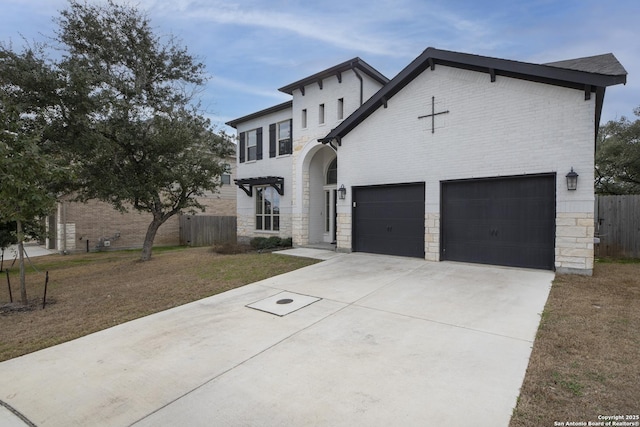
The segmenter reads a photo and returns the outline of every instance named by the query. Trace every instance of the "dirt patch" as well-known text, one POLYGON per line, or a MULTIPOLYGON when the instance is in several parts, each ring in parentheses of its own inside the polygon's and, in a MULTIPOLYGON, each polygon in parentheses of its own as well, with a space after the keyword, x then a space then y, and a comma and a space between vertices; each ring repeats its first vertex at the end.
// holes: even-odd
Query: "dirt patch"
POLYGON ((640 264, 597 263, 592 277, 572 275, 558 275, 554 281, 535 342, 523 387, 510 426, 514 427, 559 425, 568 421, 589 423, 601 421, 598 415, 637 415, 640 411, 640 305, 640 264))

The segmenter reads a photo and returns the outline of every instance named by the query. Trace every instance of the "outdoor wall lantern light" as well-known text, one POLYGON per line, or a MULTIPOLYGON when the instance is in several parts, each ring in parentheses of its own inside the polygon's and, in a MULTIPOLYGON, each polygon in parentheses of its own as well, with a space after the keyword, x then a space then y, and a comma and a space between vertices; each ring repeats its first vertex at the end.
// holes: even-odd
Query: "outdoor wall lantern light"
POLYGON ((340 200, 344 200, 346 198, 346 194, 347 190, 344 185, 345 184, 342 184, 338 191, 339 192, 339 196, 340 200))
POLYGON ((578 174, 571 167, 571 171, 566 175, 567 185, 567 189, 571 191, 573 191, 577 189, 578 174))

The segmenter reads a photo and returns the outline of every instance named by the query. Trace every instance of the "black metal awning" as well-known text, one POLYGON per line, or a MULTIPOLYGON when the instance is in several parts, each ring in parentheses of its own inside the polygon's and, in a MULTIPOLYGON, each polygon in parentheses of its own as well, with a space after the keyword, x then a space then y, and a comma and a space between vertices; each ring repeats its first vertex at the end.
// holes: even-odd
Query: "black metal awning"
POLYGON ((241 189, 250 197, 252 197, 252 190, 254 186, 259 186, 268 185, 276 189, 276 190, 280 195, 284 195, 284 178, 282 177, 268 176, 270 177, 243 178, 234 180, 235 184, 241 189))

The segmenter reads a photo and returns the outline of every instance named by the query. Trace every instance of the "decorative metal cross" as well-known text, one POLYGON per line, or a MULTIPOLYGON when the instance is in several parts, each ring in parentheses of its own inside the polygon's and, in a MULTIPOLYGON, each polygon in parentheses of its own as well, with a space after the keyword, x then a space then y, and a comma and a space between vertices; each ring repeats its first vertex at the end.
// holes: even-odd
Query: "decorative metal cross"
POLYGON ((435 116, 438 115, 449 113, 449 110, 439 112, 435 113, 435 98, 436 97, 432 96, 432 113, 427 115, 419 116, 418 119, 426 118, 431 116, 432 132, 433 134, 435 131, 435 116))

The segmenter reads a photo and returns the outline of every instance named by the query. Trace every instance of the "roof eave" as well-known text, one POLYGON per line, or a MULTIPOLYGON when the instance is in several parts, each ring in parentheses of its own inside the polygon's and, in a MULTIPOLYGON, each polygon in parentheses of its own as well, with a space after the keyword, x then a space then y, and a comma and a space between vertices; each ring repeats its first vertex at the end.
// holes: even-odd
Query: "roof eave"
POLYGON ((227 122, 225 124, 235 129, 236 129, 238 124, 269 114, 290 108, 292 108, 292 101, 290 100, 285 102, 250 114, 227 122))
POLYGON ((306 77, 288 85, 282 87, 277 90, 292 95, 294 90, 299 89, 311 84, 315 84, 320 81, 330 77, 341 75, 341 73, 352 69, 357 68, 365 73, 375 80, 384 85, 388 83, 390 80, 374 68, 358 57, 354 58, 310 76, 306 77))

